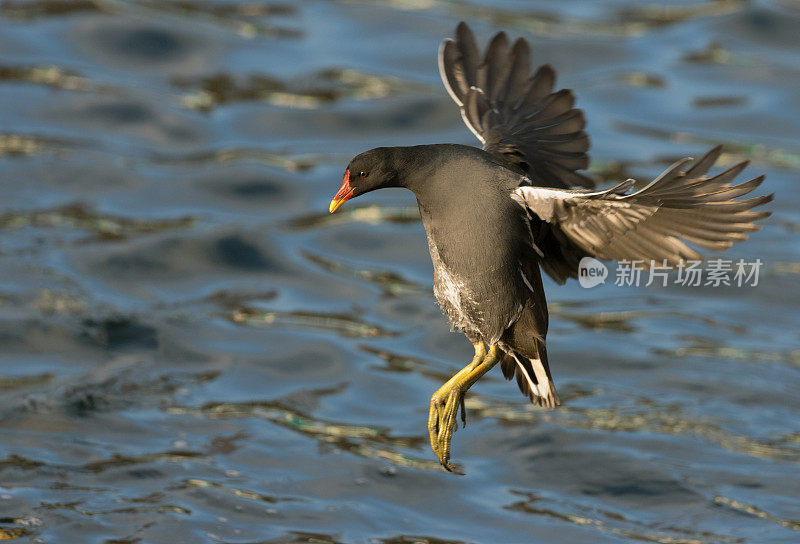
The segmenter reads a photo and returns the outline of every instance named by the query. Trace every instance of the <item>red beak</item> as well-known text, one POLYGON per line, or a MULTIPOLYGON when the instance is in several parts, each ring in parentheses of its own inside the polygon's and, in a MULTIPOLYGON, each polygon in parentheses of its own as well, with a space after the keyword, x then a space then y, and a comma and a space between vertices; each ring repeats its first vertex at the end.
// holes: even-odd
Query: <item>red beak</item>
POLYGON ((346 170, 342 185, 331 201, 329 208, 329 212, 332 213, 336 211, 342 204, 352 197, 354 190, 349 183, 349 177, 350 175, 349 170, 346 170))

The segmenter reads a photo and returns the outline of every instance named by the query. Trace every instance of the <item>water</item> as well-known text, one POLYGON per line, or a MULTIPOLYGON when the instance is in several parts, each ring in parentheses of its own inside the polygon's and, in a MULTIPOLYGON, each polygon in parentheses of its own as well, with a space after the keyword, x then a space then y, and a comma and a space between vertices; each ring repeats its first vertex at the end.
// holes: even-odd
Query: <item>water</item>
POLYGON ((0 3, 0 181, 2 188, 0 283, 0 537, 51 543, 219 542, 548 543, 787 543, 800 541, 800 334, 800 243, 800 112, 800 2, 676 1, 655 8, 640 2, 460 2, 440 0, 264 2, 164 2, 30 0, 0 3), (574 88, 589 120, 594 174, 607 181, 651 177, 676 158, 726 143, 725 165, 751 158, 750 177, 766 172, 765 191, 777 193, 763 230, 724 256, 765 262, 756 288, 559 287, 545 280, 551 306, 550 357, 564 406, 554 412, 533 408, 495 369, 468 394, 469 426, 454 436, 453 455, 467 476, 444 473, 429 450, 425 426, 429 395, 472 355, 464 336, 451 333, 430 292, 431 266, 411 194, 398 190, 366 195, 329 217, 327 207, 351 155, 373 146, 445 142, 474 143, 438 79, 435 51, 461 18, 469 21, 482 41, 501 28, 531 40, 536 61, 557 66, 561 85, 574 88))

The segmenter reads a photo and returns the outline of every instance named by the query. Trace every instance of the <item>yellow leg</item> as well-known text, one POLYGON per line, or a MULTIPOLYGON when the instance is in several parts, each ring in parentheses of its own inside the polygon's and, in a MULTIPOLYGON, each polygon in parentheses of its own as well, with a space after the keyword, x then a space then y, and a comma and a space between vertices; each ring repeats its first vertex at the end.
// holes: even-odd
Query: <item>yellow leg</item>
POLYGON ((471 362, 452 377, 432 395, 429 416, 428 427, 432 449, 437 455, 440 417, 446 401, 454 382, 482 362, 487 353, 485 345, 481 342, 474 344, 475 354, 471 362))
POLYGON ((468 389, 500 360, 502 354, 496 344, 487 351, 483 343, 474 344, 475 350, 475 355, 471 363, 457 373, 432 395, 429 414, 428 429, 432 449, 439 459, 441 464, 449 471, 453 471, 455 467, 449 463, 450 453, 450 445, 453 433, 457 425, 457 414, 460 406, 462 410, 462 420, 465 425, 464 397, 468 389))

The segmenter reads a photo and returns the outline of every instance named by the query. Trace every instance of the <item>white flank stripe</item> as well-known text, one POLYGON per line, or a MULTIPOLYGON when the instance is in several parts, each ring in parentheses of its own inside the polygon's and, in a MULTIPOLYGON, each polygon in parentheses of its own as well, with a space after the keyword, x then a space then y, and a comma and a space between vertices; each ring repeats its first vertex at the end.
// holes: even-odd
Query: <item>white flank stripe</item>
POLYGON ((531 292, 535 292, 534 289, 528 279, 521 267, 520 267, 519 271, 525 284, 531 292))

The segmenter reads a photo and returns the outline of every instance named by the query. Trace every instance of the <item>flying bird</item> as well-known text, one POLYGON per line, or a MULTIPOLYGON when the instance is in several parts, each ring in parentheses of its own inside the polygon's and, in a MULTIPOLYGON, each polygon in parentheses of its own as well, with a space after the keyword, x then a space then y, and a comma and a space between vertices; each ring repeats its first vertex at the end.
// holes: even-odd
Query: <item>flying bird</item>
POLYGON ((760 228, 754 223, 770 213, 751 209, 772 200, 773 194, 738 200, 763 183, 764 175, 736 185, 732 183, 747 165, 745 161, 711 177, 707 174, 722 152, 717 146, 699 160, 681 159, 640 190, 630 193, 635 181, 627 179, 609 189, 595 190, 593 179, 578 171, 587 168, 589 143, 583 112, 575 107, 571 90, 554 90, 555 72, 547 63, 531 73, 530 46, 522 37, 511 45, 505 31, 494 35, 482 57, 470 28, 463 21, 457 27, 454 40, 446 39, 438 52, 439 69, 445 88, 459 108, 464 122, 483 147, 452 144, 380 147, 361 153, 349 162, 340 188, 329 205, 331 214, 350 199, 383 187, 406 187, 416 195, 434 270, 434 295, 453 328, 462 331, 474 346, 474 358, 432 395, 427 428, 432 449, 446 470, 456 470, 450 462, 450 445, 459 410, 466 425, 465 392, 498 362, 506 379, 514 377, 521 391, 536 405, 553 408, 560 404, 548 361, 546 346, 548 313, 540 270, 560 284, 577 277, 582 257, 672 265, 702 258, 690 245, 716 251, 726 250, 760 228))

